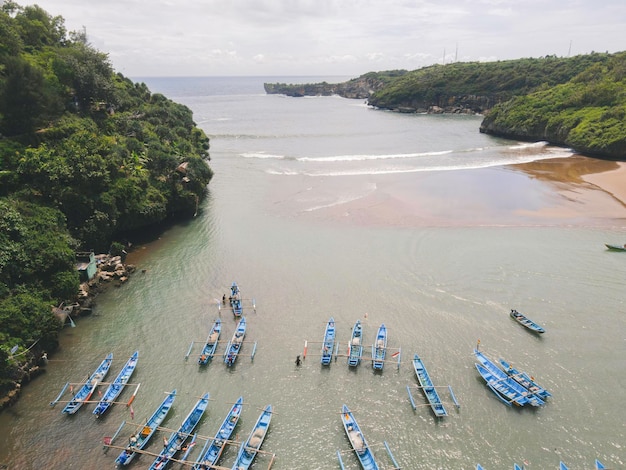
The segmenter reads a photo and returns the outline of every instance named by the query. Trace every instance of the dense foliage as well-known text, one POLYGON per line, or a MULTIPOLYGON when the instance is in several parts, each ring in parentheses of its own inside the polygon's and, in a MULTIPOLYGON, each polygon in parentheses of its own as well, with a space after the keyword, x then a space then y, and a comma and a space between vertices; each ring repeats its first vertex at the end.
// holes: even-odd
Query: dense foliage
POLYGON ((536 59, 532 58, 493 62, 463 62, 430 66, 406 73, 372 95, 368 103, 379 108, 394 109, 403 107, 418 109, 436 105, 444 108, 454 98, 466 96, 479 96, 487 99, 487 106, 492 106, 499 102, 505 101, 515 96, 524 95, 539 89, 546 89, 568 81, 594 64, 606 64, 610 56, 606 54, 592 54, 566 58, 551 56, 536 59))
POLYGON ((610 57, 608 61, 594 64, 568 82, 543 91, 519 97, 495 107, 481 124, 481 131, 512 138, 543 140, 568 146, 584 153, 619 159, 626 159, 626 53, 620 53, 610 57))
POLYGON ((38 6, 23 7, 6 0, 0 8, 0 389, 14 373, 12 357, 26 358, 25 349, 36 342, 41 349, 55 347, 59 326, 51 312, 51 306, 73 299, 77 292, 78 276, 74 264, 75 250, 106 250, 120 234, 158 223, 172 217, 195 213, 213 173, 207 164, 209 139, 195 124, 190 110, 114 72, 106 54, 97 51, 88 42, 85 32, 66 33, 63 18, 51 16, 38 6))

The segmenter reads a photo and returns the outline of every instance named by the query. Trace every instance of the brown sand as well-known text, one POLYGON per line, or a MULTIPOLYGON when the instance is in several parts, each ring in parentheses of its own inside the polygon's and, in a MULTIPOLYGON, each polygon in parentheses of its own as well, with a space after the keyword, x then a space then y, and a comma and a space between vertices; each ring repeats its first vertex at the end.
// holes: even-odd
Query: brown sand
POLYGON ((583 226, 614 226, 617 220, 626 221, 626 164, 612 161, 600 160, 577 155, 569 158, 559 158, 497 168, 417 173, 406 175, 390 175, 375 179, 376 190, 356 200, 313 211, 301 212, 300 215, 320 220, 340 221, 356 225, 413 226, 477 226, 481 225, 526 226, 578 225, 583 226))

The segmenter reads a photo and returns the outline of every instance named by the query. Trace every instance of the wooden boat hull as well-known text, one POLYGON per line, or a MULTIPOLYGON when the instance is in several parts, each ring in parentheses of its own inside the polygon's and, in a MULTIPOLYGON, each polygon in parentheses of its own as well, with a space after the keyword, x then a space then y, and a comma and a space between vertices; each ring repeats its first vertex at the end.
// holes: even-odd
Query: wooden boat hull
POLYGON ((331 317, 328 322, 326 326, 322 347, 321 354, 321 365, 329 365, 331 362, 333 353, 335 337, 336 332, 334 318, 331 317))
POLYGON ((216 319, 208 335, 198 360, 198 365, 206 365, 213 357, 217 348, 219 339, 221 332, 222 327, 220 319, 216 319))
POLYGON ((529 330, 535 333, 539 334, 543 334, 545 331, 545 329, 527 317, 516 310, 512 309, 510 313, 511 318, 512 318, 520 324, 529 330))
POLYGON ((622 245, 605 244, 605 245, 608 250, 615 251, 626 251, 626 245, 620 246, 622 245))
POLYGON ((118 396, 119 396, 131 377, 136 367, 138 359, 138 351, 136 351, 129 359, 113 382, 109 386, 103 395, 93 412, 96 417, 98 417, 105 413, 110 407, 118 396))
POLYGON ((246 329, 246 319, 242 316, 239 321, 238 325, 234 333, 232 338, 227 346, 226 351, 224 354, 224 361, 228 366, 232 366, 235 362, 241 349, 243 341, 245 337, 246 329))
POLYGON ((272 405, 267 405, 261 414, 246 441, 240 446, 235 463, 232 468, 232 470, 246 470, 249 468, 257 454, 267 434, 272 416, 272 405))
POLYGON ((180 426, 178 430, 172 433, 163 449, 159 455, 150 466, 150 470, 162 470, 167 467, 172 457, 180 450, 199 422, 205 411, 208 405, 209 399, 209 393, 205 393, 203 397, 199 399, 195 406, 191 410, 180 426))
POLYGON ((372 366, 374 370, 382 370, 384 366, 387 344, 387 331, 385 325, 382 323, 378 330, 375 344, 372 347, 372 358, 373 356, 372 366))
POLYGON ((369 446, 368 445, 366 440, 362 433, 360 428, 349 408, 344 404, 342 407, 342 412, 341 416, 344 429, 352 447, 359 460, 361 465, 364 470, 379 470, 379 467, 369 446))
POLYGON ((132 461, 136 454, 132 449, 141 450, 146 446, 153 435, 166 417, 170 410, 176 397, 176 388, 168 395, 142 427, 131 437, 131 441, 129 446, 126 450, 121 452, 115 462, 117 466, 126 466, 132 461))
POLYGON ((357 320, 353 328, 350 342, 349 346, 348 357, 348 366, 355 367, 359 365, 361 361, 363 349, 363 331, 362 326, 360 320, 357 320))
POLYGON ((67 414, 74 414, 79 410, 83 403, 89 400, 98 385, 104 378, 107 374, 110 368, 114 354, 109 353, 106 357, 93 373, 89 377, 81 388, 76 393, 71 401, 63 408, 62 413, 67 414))
POLYGON ((447 412, 433 384, 421 358, 416 353, 414 356, 413 363, 415 372, 422 391, 427 399, 436 417, 443 417, 447 416, 447 412))
POLYGON ((506 374, 510 376, 521 385, 527 389, 532 393, 537 395, 543 399, 553 396, 546 389, 540 386, 525 372, 520 371, 513 367, 506 361, 502 359, 498 359, 503 368, 506 374))
POLYGON ((200 453, 199 457, 193 467, 194 470, 200 469, 202 464, 206 468, 210 468, 216 464, 220 457, 237 424, 242 412, 243 397, 239 397, 235 404, 234 404, 219 428, 213 439, 209 439, 200 453))
POLYGON ((240 290, 236 282, 233 282, 231 286, 230 304, 234 317, 241 317, 243 312, 243 308, 242 301, 240 295, 240 290))

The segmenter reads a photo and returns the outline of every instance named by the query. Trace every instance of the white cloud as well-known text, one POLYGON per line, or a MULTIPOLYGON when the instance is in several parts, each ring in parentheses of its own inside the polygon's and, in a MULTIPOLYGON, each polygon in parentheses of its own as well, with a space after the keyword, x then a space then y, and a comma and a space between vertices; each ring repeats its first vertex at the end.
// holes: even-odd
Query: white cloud
POLYGON ((85 25, 90 42, 101 51, 108 53, 115 69, 129 76, 174 75, 337 75, 357 76, 368 71, 402 68, 413 69, 443 61, 444 49, 447 60, 491 60, 562 55, 572 54, 623 50, 626 13, 622 0, 571 0, 567 2, 537 0, 376 0, 37 0, 37 4, 54 16, 64 16, 68 30, 79 30, 85 25))

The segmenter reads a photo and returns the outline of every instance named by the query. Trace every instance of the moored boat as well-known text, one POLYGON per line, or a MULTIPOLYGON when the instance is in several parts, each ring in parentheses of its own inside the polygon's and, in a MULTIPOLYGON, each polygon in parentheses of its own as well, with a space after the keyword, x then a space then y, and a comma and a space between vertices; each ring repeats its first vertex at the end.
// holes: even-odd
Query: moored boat
POLYGON ((205 411, 208 405, 209 397, 209 393, 205 393, 198 401, 186 417, 177 431, 172 432, 169 439, 165 441, 164 448, 149 468, 152 470, 160 470, 165 469, 174 455, 183 448, 185 442, 189 437, 199 422, 205 411))
POLYGON ((208 335, 198 360, 198 365, 206 365, 213 357, 217 348, 219 339, 221 332, 221 319, 216 319, 213 324, 211 329, 208 335))
POLYGON ((231 308, 235 317, 241 317, 243 310, 242 300, 240 294, 240 290, 236 282, 233 282, 231 286, 230 303, 231 308))
POLYGON ((362 325, 360 320, 357 320, 353 328, 350 342, 349 346, 348 357, 348 365, 353 367, 359 365, 361 361, 363 349, 363 330, 362 325))
POLYGON ((226 350, 224 354, 224 361, 228 366, 232 366, 235 362, 240 351, 245 336, 246 330, 246 319, 242 316, 239 321, 236 329, 233 334, 232 338, 227 345, 226 350))
POLYGON ((546 389, 540 386, 534 381, 533 377, 529 376, 526 372, 519 371, 519 370, 511 366, 508 362, 503 359, 499 359, 500 362, 506 374, 513 378, 517 382, 524 387, 529 390, 529 392, 537 395, 543 399, 553 396, 546 389))
POLYGON ((569 470, 567 466, 561 461, 559 463, 559 469, 562 470, 569 470))
POLYGON ((250 466, 259 451, 268 431, 272 415, 272 405, 267 405, 259 417, 246 441, 240 446, 236 460, 231 470, 247 470, 250 466))
POLYGON ((222 453, 236 426, 241 415, 243 402, 243 397, 240 396, 229 412, 215 435, 214 439, 209 439, 206 443, 193 467, 194 470, 203 469, 207 469, 215 466, 222 453))
MULTIPOLYGON (((481 352, 474 348, 474 353, 477 359, 483 367, 487 369, 497 380, 497 385, 501 388, 506 387, 525 398, 527 403, 533 406, 540 406, 546 403, 538 396, 532 393, 527 389, 512 378, 507 375, 500 367, 488 358, 481 352)), ((521 404, 517 399, 515 402, 521 404)))
POLYGON ((118 466, 123 466, 127 465, 132 461, 136 454, 135 450, 142 450, 148 443, 150 439, 164 420, 172 406, 176 396, 176 388, 167 395, 167 396, 155 411, 130 439, 128 448, 120 453, 115 462, 118 466))
POLYGON ((605 245, 608 250, 615 251, 626 251, 626 245, 605 244, 605 245))
POLYGON ((602 470, 606 468, 597 458, 595 461, 595 469, 598 470, 602 470))
POLYGON ((447 412, 426 369, 422 360, 417 354, 414 354, 413 364, 416 375, 421 388, 429 403, 436 417, 442 417, 447 416, 447 412))
POLYGON ((514 309, 511 309, 510 316, 519 323, 531 331, 542 335, 545 331, 545 329, 527 317, 523 314, 514 309))
POLYGON ((481 364, 476 363, 475 366, 479 373, 499 400, 508 406, 512 406, 514 404, 521 406, 525 405, 529 400, 518 392, 512 389, 502 382, 481 364))
POLYGON ((138 351, 135 351, 129 359, 113 382, 108 386, 101 399, 96 406, 93 413, 97 417, 101 416, 108 410, 115 400, 120 394, 132 375, 136 367, 138 359, 138 351))
POLYGON ((373 369, 378 370, 382 370, 384 366, 387 344, 387 331, 385 325, 381 324, 378 331, 375 343, 372 346, 372 363, 373 369))
POLYGON ((379 467, 369 446, 363 434, 352 413, 345 403, 342 407, 342 411, 341 416, 345 431, 352 447, 364 470, 378 470, 379 467))
POLYGON ((110 368, 112 362, 113 354, 110 352, 96 369, 87 379, 81 387, 74 395, 72 400, 66 404, 62 411, 65 414, 72 414, 76 413, 83 403, 89 400, 98 385, 104 378, 107 374, 110 368))
POLYGON ((322 347, 321 354, 321 364, 325 365, 329 365, 331 362, 334 347, 335 335, 336 332, 335 327, 335 322, 333 317, 331 317, 326 325, 322 347))

